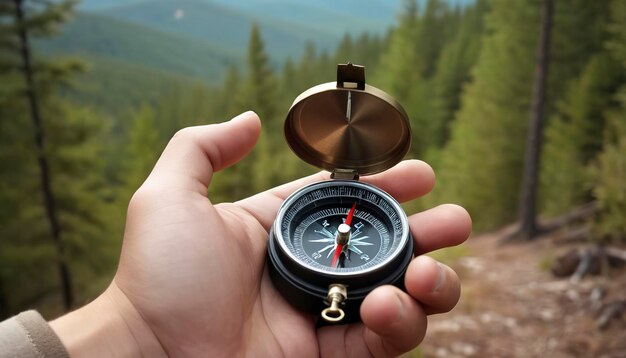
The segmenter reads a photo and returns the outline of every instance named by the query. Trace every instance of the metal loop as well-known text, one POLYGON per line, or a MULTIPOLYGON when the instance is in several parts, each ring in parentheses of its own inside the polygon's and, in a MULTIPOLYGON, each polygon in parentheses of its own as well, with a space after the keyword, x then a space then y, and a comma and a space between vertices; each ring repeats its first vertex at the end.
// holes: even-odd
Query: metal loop
POLYGON ((321 313, 322 318, 327 321, 330 322, 338 322, 342 320, 345 316, 345 314, 343 310, 339 308, 335 310, 331 307, 329 307, 324 309, 321 313))

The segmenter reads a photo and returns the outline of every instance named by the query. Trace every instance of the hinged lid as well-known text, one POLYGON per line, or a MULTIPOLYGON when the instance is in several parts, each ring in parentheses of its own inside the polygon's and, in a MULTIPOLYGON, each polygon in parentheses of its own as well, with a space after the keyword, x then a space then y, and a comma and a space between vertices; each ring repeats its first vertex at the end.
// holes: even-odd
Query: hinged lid
POLYGON ((388 94, 365 83, 364 67, 348 64, 338 65, 337 82, 330 82, 313 87, 298 96, 291 107, 286 119, 284 128, 287 141, 292 150, 302 159, 308 163, 331 172, 357 173, 355 176, 373 174, 386 170, 401 161, 410 148, 411 138, 411 131, 408 117, 401 105, 388 94))

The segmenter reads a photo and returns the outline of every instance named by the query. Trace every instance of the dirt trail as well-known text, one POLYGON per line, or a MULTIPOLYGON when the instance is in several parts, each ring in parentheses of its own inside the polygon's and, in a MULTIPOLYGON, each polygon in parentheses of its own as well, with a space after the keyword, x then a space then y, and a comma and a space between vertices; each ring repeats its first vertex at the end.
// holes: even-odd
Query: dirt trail
POLYGON ((430 318, 427 336, 421 347, 422 356, 430 357, 626 357, 626 314, 619 320, 613 320, 608 329, 601 331, 596 326, 598 307, 592 307, 591 292, 599 286, 607 292, 605 302, 617 298, 626 299, 626 271, 615 272, 603 277, 587 277, 576 284, 570 280, 553 278, 548 267, 555 257, 571 247, 554 244, 553 238, 542 238, 533 242, 501 245, 500 240, 510 228, 499 232, 474 237, 466 243, 467 255, 452 264, 461 277, 463 288, 461 302, 451 313, 430 318))

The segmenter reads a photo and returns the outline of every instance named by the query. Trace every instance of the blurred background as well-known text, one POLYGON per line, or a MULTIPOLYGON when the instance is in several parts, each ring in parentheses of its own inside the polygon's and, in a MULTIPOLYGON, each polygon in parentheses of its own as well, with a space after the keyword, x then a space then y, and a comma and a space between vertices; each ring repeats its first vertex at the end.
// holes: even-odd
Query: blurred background
POLYGON ((281 132, 284 118, 295 96, 314 85, 335 80, 336 64, 350 62, 366 66, 366 82, 392 94, 409 112, 414 137, 409 157, 428 161, 437 172, 438 184, 431 194, 404 205, 409 214, 446 202, 460 203, 471 212, 476 230, 467 244, 431 254, 455 268, 464 282, 461 303, 452 313, 433 317, 424 345, 407 356, 442 357, 626 357, 626 281, 624 274, 626 231, 626 2, 622 0, 347 0, 335 1, 259 0, 245 1, 209 0, 88 0, 82 1, 2 0, 0 8, 0 319, 34 307, 49 319, 90 301, 108 285, 116 269, 128 200, 147 175, 170 137, 182 127, 220 122, 251 108, 261 116, 264 128, 258 145, 246 160, 216 175, 208 193, 213 202, 232 201, 316 171, 290 152, 281 132))

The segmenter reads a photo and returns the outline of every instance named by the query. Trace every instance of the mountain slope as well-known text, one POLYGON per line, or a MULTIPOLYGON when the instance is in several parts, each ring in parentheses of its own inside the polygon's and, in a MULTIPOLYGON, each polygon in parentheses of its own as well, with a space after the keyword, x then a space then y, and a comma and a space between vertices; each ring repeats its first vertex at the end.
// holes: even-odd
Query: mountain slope
POLYGON ((160 98, 174 87, 191 87, 195 83, 192 79, 130 63, 113 59, 87 55, 80 58, 88 64, 88 70, 84 73, 76 75, 73 82, 74 86, 64 91, 65 95, 79 103, 92 106, 102 112, 111 115, 117 125, 119 120, 125 116, 129 110, 135 109, 143 103, 153 103, 160 98))
POLYGON ((401 9, 400 2, 396 0, 371 0, 367 1, 357 0, 321 0, 311 1, 289 0, 266 0, 244 1, 212 0, 226 6, 273 19, 287 21, 297 25, 303 25, 320 30, 328 30, 341 34, 345 33, 358 34, 364 32, 381 33, 387 30, 395 21, 395 16, 401 9))
POLYGON ((212 46, 200 41, 103 16, 85 13, 78 13, 71 22, 64 25, 59 36, 37 43, 37 48, 46 54, 73 54, 95 56, 173 73, 189 77, 212 81, 220 79, 228 65, 239 61, 238 57, 225 49, 212 46))
POLYGON ((118 6, 98 13, 171 33, 189 37, 209 43, 216 44, 243 57, 246 51, 252 24, 257 23, 260 28, 268 51, 274 60, 281 60, 288 56, 295 57, 303 51, 305 43, 309 41, 324 49, 328 49, 336 44, 343 34, 334 32, 330 30, 320 31, 305 24, 299 24, 268 18, 259 14, 247 13, 218 4, 207 2, 191 0, 179 0, 175 2, 167 0, 155 0, 148 2, 134 3, 124 6, 118 6))

